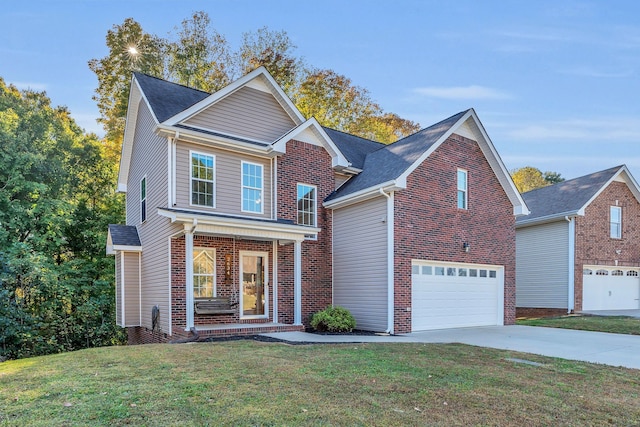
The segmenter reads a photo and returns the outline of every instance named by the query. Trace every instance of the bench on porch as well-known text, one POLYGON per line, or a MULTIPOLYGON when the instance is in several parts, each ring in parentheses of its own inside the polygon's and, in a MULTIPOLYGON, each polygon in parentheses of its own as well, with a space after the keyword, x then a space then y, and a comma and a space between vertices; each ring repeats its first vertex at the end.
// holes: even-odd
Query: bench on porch
POLYGON ((236 312, 237 303, 231 303, 230 299, 226 297, 215 297, 210 299, 202 300, 196 300, 194 304, 195 314, 232 314, 236 312))

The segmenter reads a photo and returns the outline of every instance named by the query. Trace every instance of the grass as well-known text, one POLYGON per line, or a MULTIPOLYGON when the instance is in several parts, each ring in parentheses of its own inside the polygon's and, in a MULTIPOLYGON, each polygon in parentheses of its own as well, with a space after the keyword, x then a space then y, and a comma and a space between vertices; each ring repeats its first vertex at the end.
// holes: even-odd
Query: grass
POLYGON ((640 335, 640 319, 636 318, 621 316, 613 316, 609 317, 601 316, 591 316, 567 315, 567 316, 547 318, 534 318, 518 319, 516 323, 520 325, 549 327, 582 330, 624 334, 640 335))
POLYGON ((0 426, 101 425, 193 426, 216 425, 342 425, 355 426, 434 425, 438 426, 473 425, 533 426, 540 425, 637 425, 640 420, 640 378, 638 371, 455 344, 367 344, 294 346, 248 341, 102 348, 0 363, 0 426), (523 359, 543 364, 538 366, 512 361, 507 358, 523 359))

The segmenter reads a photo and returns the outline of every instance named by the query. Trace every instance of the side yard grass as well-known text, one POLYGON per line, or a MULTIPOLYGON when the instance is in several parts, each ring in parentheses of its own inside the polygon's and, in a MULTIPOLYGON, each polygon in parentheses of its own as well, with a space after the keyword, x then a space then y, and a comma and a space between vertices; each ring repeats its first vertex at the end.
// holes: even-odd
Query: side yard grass
POLYGON ((295 346, 246 340, 224 342, 103 348, 0 363, 0 426, 97 425, 199 426, 208 425, 308 425, 389 426, 422 425, 450 426, 461 425, 534 426, 559 425, 636 425, 640 419, 640 376, 636 370, 618 368, 456 344, 360 344, 295 346))
POLYGON ((520 325, 549 327, 571 329, 593 331, 624 334, 640 335, 640 319, 636 318, 620 316, 599 316, 577 315, 567 315, 567 316, 544 318, 525 318, 517 319, 516 323, 520 325))

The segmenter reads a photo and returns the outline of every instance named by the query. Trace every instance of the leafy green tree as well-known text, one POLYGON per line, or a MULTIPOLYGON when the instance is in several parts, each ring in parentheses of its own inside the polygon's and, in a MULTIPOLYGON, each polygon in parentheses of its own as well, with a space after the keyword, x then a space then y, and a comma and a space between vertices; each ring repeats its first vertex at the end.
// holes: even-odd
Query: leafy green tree
POLYGON ((205 12, 194 12, 190 19, 183 20, 181 29, 177 35, 177 40, 165 42, 167 47, 166 52, 167 69, 169 78, 178 83, 205 91, 214 92, 228 84, 231 62, 228 44, 225 38, 211 27, 209 15, 205 12))
POLYGON ((0 358, 23 357, 115 343, 121 340, 121 331, 115 325, 113 302, 113 260, 104 257, 105 233, 107 223, 122 220, 122 203, 113 195, 114 164, 103 160, 104 148, 95 136, 85 134, 70 117, 66 108, 52 107, 46 94, 29 91, 20 92, 0 79, 0 298, 0 358))
POLYGON ((560 173, 549 171, 547 171, 543 173, 543 177, 545 181, 551 184, 554 184, 559 183, 565 181, 565 180, 561 175, 560 173))
POLYGON ((109 54, 101 59, 91 59, 88 64, 90 69, 95 73, 98 79, 98 85, 93 98, 97 103, 101 116, 98 120, 104 127, 107 139, 121 142, 123 135, 132 72, 137 71, 160 77, 164 76, 164 53, 165 43, 163 39, 145 32, 139 23, 132 18, 128 18, 120 25, 114 25, 106 34, 106 44, 109 50, 109 54))

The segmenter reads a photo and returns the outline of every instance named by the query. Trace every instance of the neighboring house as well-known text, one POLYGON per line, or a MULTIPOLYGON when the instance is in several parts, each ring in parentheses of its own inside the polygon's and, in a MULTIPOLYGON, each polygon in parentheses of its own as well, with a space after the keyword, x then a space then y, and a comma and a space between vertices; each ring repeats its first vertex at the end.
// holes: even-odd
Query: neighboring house
POLYGON ((163 341, 187 337, 190 333, 227 335, 303 329, 312 314, 330 304, 344 305, 354 313, 360 329, 401 333, 422 329, 513 323, 515 318, 515 217, 529 212, 474 111, 469 109, 388 146, 320 126, 315 119, 305 119, 264 68, 259 68, 213 95, 137 73, 133 76, 117 189, 126 193, 127 225, 110 225, 106 252, 116 255, 117 323, 128 329, 130 343, 163 341))
POLYGON ((574 311, 640 309, 640 189, 627 168, 623 165, 524 193, 523 197, 531 212, 529 216, 518 218, 516 223, 517 257, 517 307, 531 309, 555 309, 570 312, 574 311))

